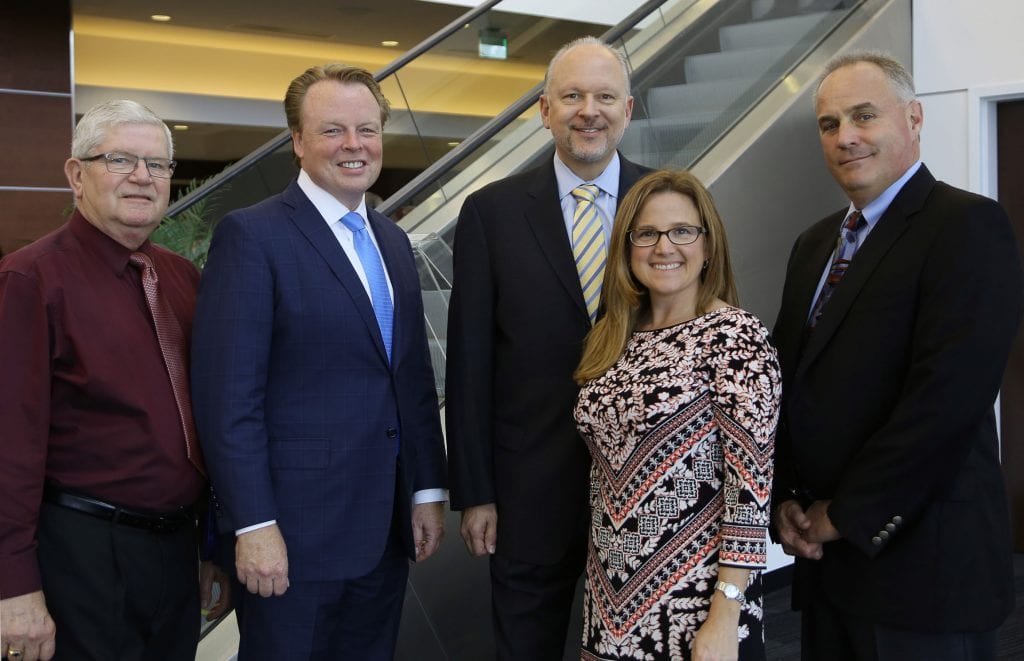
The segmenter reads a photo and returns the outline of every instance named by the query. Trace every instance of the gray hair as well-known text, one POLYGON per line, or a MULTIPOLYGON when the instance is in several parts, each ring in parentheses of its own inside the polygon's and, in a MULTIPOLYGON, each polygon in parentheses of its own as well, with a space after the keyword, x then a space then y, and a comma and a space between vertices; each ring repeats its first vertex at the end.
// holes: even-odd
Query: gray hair
POLYGON ((602 47, 615 57, 622 69, 625 82, 625 92, 627 98, 631 93, 630 72, 628 63, 623 53, 594 36, 584 36, 571 41, 562 46, 551 59, 545 74, 543 91, 543 95, 548 95, 552 70, 559 60, 567 54, 567 52, 578 46, 589 45, 596 45, 602 47))
POLYGON ((168 148, 168 158, 173 158, 174 146, 171 132, 167 125, 148 107, 131 100, 113 100, 96 105, 88 110, 79 121, 75 129, 71 146, 71 157, 80 159, 92 156, 92 152, 106 139, 108 131, 114 127, 124 125, 150 125, 159 127, 163 130, 168 148))
POLYGON ((817 96, 824 79, 837 70, 849 66, 863 62, 874 65, 881 69, 893 88, 900 102, 905 104, 914 100, 916 96, 913 78, 903 65, 889 54, 883 51, 867 50, 858 50, 833 57, 826 65, 823 73, 819 76, 815 88, 814 101, 817 102, 817 96))

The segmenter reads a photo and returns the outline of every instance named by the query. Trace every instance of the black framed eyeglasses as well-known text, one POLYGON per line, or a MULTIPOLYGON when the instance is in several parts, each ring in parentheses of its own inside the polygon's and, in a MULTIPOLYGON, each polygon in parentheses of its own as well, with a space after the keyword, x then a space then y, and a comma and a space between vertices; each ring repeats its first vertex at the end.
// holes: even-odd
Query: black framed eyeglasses
POLYGON ((654 246, 660 239, 662 235, 667 235, 670 242, 676 245, 686 245, 694 243, 701 234, 705 234, 707 230, 703 227, 687 225, 682 225, 669 230, 661 231, 650 228, 645 228, 628 231, 628 236, 631 243, 638 247, 647 247, 654 246))
POLYGON ((177 164, 174 160, 162 158, 145 158, 131 154, 120 152, 110 152, 79 159, 84 162, 98 161, 102 159, 105 163, 108 172, 118 174, 130 174, 135 171, 140 160, 144 161, 150 176, 158 178, 171 178, 177 164))

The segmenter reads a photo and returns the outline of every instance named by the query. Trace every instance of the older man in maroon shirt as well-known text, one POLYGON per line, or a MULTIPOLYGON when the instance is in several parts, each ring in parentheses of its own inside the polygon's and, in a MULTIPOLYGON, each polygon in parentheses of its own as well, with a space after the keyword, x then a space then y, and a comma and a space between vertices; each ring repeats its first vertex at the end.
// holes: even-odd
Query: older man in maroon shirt
MULTIPOLYGON (((111 101, 89 110, 78 124, 65 170, 75 198, 75 209, 65 226, 0 260, 0 428, 3 440, 0 467, 0 654, 10 661, 58 659, 194 659, 198 639, 200 599, 195 508, 208 484, 192 424, 187 381, 180 370, 186 358, 199 273, 188 261, 148 241, 166 211, 174 166, 170 131, 149 109, 130 101, 111 101)), ((209 602, 212 567, 204 566, 203 600, 209 602)))

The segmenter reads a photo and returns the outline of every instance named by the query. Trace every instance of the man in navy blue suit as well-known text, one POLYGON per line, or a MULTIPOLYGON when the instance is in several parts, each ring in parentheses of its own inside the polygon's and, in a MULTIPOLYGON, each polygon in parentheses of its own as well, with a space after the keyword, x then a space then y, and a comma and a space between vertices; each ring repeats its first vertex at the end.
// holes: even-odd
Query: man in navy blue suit
POLYGON ((435 552, 442 537, 445 463, 435 387, 428 351, 418 276, 408 238, 393 222, 365 206, 365 193, 380 174, 383 130, 390 107, 370 73, 350 66, 311 67, 289 85, 284 104, 300 174, 281 194, 226 216, 217 227, 201 283, 194 330, 192 371, 196 422, 220 501, 221 529, 234 535, 239 595, 240 659, 392 659, 410 559, 424 560, 435 552))

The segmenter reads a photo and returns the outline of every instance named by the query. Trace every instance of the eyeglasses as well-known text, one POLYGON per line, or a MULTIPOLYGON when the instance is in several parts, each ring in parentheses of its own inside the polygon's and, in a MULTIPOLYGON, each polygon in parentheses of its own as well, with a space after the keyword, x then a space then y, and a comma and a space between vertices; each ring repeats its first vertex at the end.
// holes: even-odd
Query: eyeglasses
POLYGON ((131 154, 120 152, 109 152, 89 157, 78 159, 84 162, 90 162, 104 159, 108 172, 118 174, 130 174, 135 171, 140 160, 144 161, 150 176, 158 178, 171 178, 177 164, 174 160, 162 158, 145 158, 131 154))
POLYGON ((647 228, 639 229, 628 232, 629 241, 636 247, 650 247, 658 243, 662 235, 667 235, 670 242, 676 245, 686 245, 694 243, 700 235, 707 232, 706 228, 695 226, 684 225, 664 231, 647 228))

